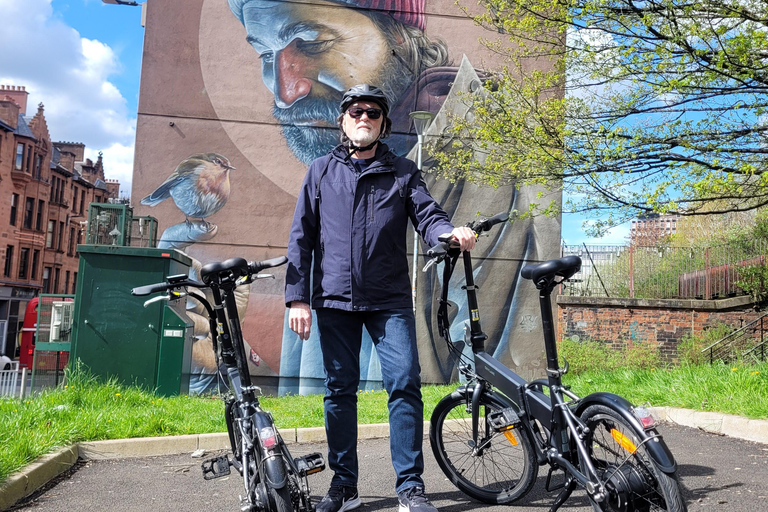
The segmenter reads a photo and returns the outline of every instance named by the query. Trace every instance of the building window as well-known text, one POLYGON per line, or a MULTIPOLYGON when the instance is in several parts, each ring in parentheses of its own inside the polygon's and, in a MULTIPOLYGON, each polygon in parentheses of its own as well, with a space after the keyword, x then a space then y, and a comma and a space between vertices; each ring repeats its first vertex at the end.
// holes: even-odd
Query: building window
POLYGON ((62 242, 64 230, 64 222, 59 222, 59 229, 57 243, 57 250, 60 251, 62 250, 62 242))
POLYGON ((6 249, 5 258, 4 277, 11 277, 12 262, 13 258, 14 246, 8 245, 6 249))
POLYGON ((36 274, 39 263, 39 259, 40 251, 36 249, 33 252, 31 269, 30 272, 30 279, 34 280, 38 277, 37 276, 36 274))
POLYGON ((70 293, 69 290, 70 271, 66 271, 65 276, 64 290, 64 294, 66 294, 70 293))
POLYGON ((78 189, 73 183, 73 198, 72 211, 73 213, 77 213, 77 205, 78 193, 78 189))
POLYGON ((54 269, 54 279, 52 291, 53 294, 59 293, 60 270, 59 268, 55 268, 57 269, 54 269))
POLYGON ((34 209, 35 199, 31 197, 27 197, 25 201, 25 209, 23 225, 24 229, 32 229, 34 214, 34 209))
POLYGON ((10 221, 10 225, 16 226, 18 204, 19 198, 19 194, 13 193, 11 202, 10 221))
POLYGON ((50 281, 51 267, 45 267, 43 273, 42 293, 50 293, 50 281))
POLYGON ((70 227, 70 233, 68 251, 68 255, 71 256, 74 254, 75 230, 76 231, 74 227, 70 227))
POLYGON ((18 278, 26 280, 28 271, 29 261, 29 248, 20 248, 20 256, 19 267, 18 278))
POLYGON ((35 162, 35 178, 39 180, 41 179, 42 160, 42 156, 40 155, 36 155, 35 162))
POLYGON ((46 248, 53 248, 53 241, 55 226, 55 221, 53 220, 49 220, 48 223, 46 239, 46 248))
POLYGON ((27 157, 26 161, 25 170, 29 175, 30 173, 30 168, 32 160, 32 154, 33 148, 31 145, 27 147, 27 157))
POLYGON ((85 190, 82 190, 81 193, 80 203, 79 212, 82 215, 84 212, 85 194, 85 190))
POLYGON ((17 145, 16 156, 15 169, 21 171, 23 168, 24 146, 24 144, 20 143, 18 144, 17 145))
POLYGON ((38 201, 38 208, 36 220, 35 228, 38 232, 42 230, 42 218, 44 210, 44 204, 45 204, 44 200, 40 199, 38 201))
POLYGON ((73 275, 72 288, 72 292, 73 294, 76 293, 77 287, 76 289, 77 283, 78 272, 74 272, 73 275))

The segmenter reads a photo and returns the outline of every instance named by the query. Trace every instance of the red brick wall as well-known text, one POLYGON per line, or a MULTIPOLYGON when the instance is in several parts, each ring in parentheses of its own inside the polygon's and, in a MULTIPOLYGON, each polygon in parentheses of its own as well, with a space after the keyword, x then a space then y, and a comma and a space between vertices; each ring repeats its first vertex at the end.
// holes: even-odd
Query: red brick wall
POLYGON ((582 340, 600 341, 619 348, 636 343, 651 343, 658 346, 663 360, 672 362, 677 360, 677 345, 687 333, 698 333, 719 323, 724 323, 735 328, 739 328, 763 315, 764 311, 756 311, 747 296, 721 300, 660 300, 614 299, 587 297, 573 297, 559 296, 558 301, 558 338, 578 336, 582 340))

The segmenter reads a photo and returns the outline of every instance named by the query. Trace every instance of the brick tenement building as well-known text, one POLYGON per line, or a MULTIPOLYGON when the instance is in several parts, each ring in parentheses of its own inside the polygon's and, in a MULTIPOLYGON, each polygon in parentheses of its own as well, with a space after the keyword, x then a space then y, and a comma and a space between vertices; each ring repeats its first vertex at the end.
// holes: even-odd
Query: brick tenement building
POLYGON ((754 310, 752 299, 747 296, 716 300, 629 299, 567 296, 562 295, 557 298, 558 314, 558 338, 577 336, 581 340, 599 341, 620 349, 635 343, 649 343, 658 347, 662 360, 669 362, 678 362, 677 347, 687 333, 699 334, 706 329, 723 323, 735 328, 739 328, 757 319, 766 312, 754 310))
POLYGON ((28 94, 24 86, 4 86, 0 88, 0 352, 15 359, 18 348, 18 337, 27 301, 41 293, 74 293, 78 268, 77 244, 83 242, 82 225, 87 219, 88 207, 91 202, 105 202, 118 196, 119 182, 105 179, 101 154, 96 163, 84 158, 85 144, 69 142, 52 143, 41 103, 32 117, 26 115, 28 94))

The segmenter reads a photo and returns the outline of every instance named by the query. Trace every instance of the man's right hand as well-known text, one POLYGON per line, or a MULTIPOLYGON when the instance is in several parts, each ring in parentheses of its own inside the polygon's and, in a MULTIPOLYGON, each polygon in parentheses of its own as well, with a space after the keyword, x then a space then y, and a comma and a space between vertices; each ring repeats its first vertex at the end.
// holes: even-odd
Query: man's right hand
POLYGON ((312 317, 310 305, 306 303, 297 301, 293 301, 290 305, 289 314, 289 328, 297 334, 302 340, 306 341, 310 336, 312 321, 312 317))

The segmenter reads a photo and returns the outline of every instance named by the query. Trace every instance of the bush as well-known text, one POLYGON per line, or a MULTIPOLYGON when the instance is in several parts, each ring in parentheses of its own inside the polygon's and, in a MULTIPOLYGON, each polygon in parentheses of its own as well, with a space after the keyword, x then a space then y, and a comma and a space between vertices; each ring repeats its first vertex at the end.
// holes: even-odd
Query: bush
POLYGON ((649 343, 632 343, 620 349, 614 348, 604 343, 589 340, 581 342, 566 338, 559 343, 559 354, 561 358, 561 364, 566 359, 569 364, 569 371, 573 376, 581 373, 599 371, 611 371, 619 368, 644 369, 657 368, 661 362, 661 358, 656 346, 649 343))
POLYGON ((679 360, 683 364, 698 365, 708 363, 709 359, 707 355, 701 352, 705 348, 728 335, 734 331, 732 327, 723 323, 719 323, 714 326, 704 330, 698 334, 689 333, 685 335, 677 347, 679 360))

